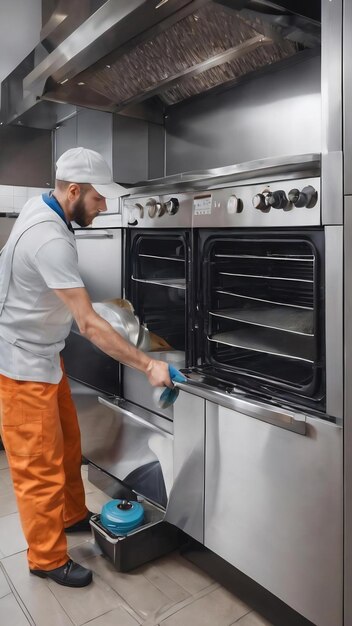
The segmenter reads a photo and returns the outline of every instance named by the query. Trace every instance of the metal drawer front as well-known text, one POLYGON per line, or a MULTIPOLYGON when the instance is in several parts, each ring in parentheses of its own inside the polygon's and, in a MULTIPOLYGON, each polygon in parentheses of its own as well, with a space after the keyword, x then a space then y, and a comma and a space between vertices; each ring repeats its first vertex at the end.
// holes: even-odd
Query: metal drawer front
POLYGON ((288 431, 254 419, 242 413, 207 402, 206 419, 205 524, 205 545, 213 551, 267 589, 314 623, 323 626, 342 624, 342 430, 338 427, 315 418, 307 418, 307 432, 305 437, 300 437, 288 431))
POLYGON ((73 394, 77 409, 82 436, 82 451, 88 460, 120 480, 129 487, 149 500, 165 507, 167 503, 167 497, 172 485, 173 469, 173 437, 172 433, 162 430, 157 422, 153 424, 147 412, 122 401, 119 407, 119 401, 113 398, 99 397, 97 393, 84 386, 73 383, 73 394))

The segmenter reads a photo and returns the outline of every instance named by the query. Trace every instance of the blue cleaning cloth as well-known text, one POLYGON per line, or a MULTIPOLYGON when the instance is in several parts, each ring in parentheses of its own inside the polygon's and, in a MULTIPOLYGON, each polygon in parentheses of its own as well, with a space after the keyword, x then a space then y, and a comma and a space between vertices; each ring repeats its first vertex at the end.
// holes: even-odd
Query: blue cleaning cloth
MULTIPOLYGON (((173 404, 177 398, 179 393, 179 389, 175 388, 170 388, 166 387, 161 394, 158 402, 158 406, 163 409, 167 408, 173 404)), ((178 370, 173 365, 169 364, 168 369, 169 367, 169 374, 172 382, 186 382, 186 379, 182 373, 178 370)))

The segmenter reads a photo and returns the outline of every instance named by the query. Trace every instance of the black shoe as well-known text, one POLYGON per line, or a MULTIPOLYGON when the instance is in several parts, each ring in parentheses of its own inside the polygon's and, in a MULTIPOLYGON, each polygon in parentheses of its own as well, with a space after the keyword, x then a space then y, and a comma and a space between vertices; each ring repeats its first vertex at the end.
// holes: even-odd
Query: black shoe
POLYGON ((66 534, 67 533, 82 532, 86 531, 90 531, 91 528, 89 522, 90 518, 95 514, 89 511, 88 511, 86 515, 83 519, 68 527, 64 529, 66 534))
POLYGON ((74 562, 70 559, 63 566, 50 570, 29 569, 31 573, 42 578, 49 578, 59 584, 70 587, 83 587, 89 585, 92 581, 92 574, 91 570, 87 569, 80 565, 74 562))

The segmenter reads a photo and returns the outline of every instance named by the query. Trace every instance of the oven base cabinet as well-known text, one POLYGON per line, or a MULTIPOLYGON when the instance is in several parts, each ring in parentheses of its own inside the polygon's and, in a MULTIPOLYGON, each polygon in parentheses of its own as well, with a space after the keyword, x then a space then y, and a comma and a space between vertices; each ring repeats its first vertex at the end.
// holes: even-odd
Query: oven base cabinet
POLYGON ((235 411, 207 402, 206 413, 205 514, 205 545, 318 626, 340 626, 342 622, 342 574, 343 568, 342 521, 343 517, 342 500, 342 428, 315 418, 307 418, 307 435, 303 436, 252 418, 235 411))
POLYGON ((199 397, 181 391, 174 405, 174 437, 173 484, 168 503, 165 519, 185 532, 200 543, 204 543, 204 465, 205 443, 205 400, 199 397))

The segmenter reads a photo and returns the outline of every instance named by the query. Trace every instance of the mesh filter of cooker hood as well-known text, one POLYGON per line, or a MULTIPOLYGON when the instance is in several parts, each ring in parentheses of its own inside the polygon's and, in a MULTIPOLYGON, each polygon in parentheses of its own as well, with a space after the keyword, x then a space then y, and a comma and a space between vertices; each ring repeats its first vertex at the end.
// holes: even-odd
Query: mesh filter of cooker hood
POLYGON ((252 19, 247 16, 252 12, 230 11, 216 4, 208 3, 192 14, 185 17, 154 37, 139 44, 114 60, 108 57, 78 75, 75 80, 83 83, 88 92, 95 92, 108 101, 118 106, 127 105, 157 93, 165 103, 172 104, 225 82, 233 80, 253 71, 291 56, 298 52, 303 47, 293 41, 283 39, 275 30, 275 26, 270 26, 258 17, 252 19), (238 48, 238 57, 225 62, 220 58, 225 52, 238 48), (210 59, 215 59, 216 67, 204 66, 210 59), (198 66, 199 74, 193 76, 198 66))

